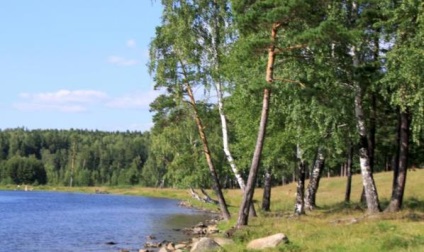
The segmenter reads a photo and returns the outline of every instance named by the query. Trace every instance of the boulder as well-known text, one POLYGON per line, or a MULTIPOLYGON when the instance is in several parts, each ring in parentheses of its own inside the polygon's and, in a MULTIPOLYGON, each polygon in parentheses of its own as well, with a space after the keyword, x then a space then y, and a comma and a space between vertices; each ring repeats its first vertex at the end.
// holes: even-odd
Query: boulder
POLYGON ((234 244, 234 241, 232 239, 220 237, 215 237, 213 238, 215 242, 219 244, 220 246, 224 246, 228 244, 234 244))
POLYGON ((192 229, 192 233, 196 235, 202 235, 206 233, 205 230, 205 228, 199 227, 195 227, 192 229))
POLYGON ((211 225, 207 227, 206 232, 209 234, 214 234, 219 232, 219 230, 216 225, 211 225))
POLYGON ((161 247, 158 251, 159 252, 168 252, 173 250, 169 250, 165 247, 161 247))
POLYGON ((199 222, 199 223, 194 226, 194 227, 205 228, 206 226, 203 222, 199 222))
POLYGON ((185 248, 188 246, 185 244, 176 244, 175 247, 176 250, 185 248))
POLYGON ((167 249, 171 251, 175 250, 174 244, 171 242, 167 244, 166 247, 167 249))
POLYGON ((145 243, 144 247, 147 248, 157 248, 161 247, 162 243, 149 242, 149 241, 145 243))
POLYGON ((193 244, 201 240, 199 239, 201 238, 196 237, 192 237, 191 239, 191 243, 193 244))
POLYGON ((220 249, 222 247, 212 239, 211 238, 203 237, 198 242, 194 243, 192 249, 191 248, 190 252, 201 252, 212 251, 216 251, 220 249))
POLYGON ((273 235, 266 237, 261 238, 250 241, 247 246, 248 249, 254 249, 258 250, 268 248, 273 248, 277 246, 281 243, 285 243, 289 242, 287 236, 281 233, 278 233, 273 235))

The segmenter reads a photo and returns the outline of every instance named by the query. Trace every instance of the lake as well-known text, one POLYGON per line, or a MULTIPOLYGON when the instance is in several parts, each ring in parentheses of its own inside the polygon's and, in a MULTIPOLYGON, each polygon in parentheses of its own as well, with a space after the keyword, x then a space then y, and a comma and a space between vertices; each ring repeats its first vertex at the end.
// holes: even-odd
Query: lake
POLYGON ((183 208, 178 206, 178 201, 165 199, 131 196, 124 196, 104 194, 90 194, 55 192, 21 191, 0 191, 0 251, 62 251, 118 251, 123 248, 132 251, 139 251, 147 240, 146 236, 153 235, 157 238, 156 243, 163 240, 178 241, 187 238, 179 229, 192 226, 208 217, 205 213, 191 209, 183 208), (117 244, 107 245, 112 242, 117 244))

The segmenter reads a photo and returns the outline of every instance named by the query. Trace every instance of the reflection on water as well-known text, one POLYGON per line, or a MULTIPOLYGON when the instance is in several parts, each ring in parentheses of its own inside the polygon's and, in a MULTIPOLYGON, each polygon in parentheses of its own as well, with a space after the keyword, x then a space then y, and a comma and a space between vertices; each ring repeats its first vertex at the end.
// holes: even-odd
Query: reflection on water
POLYGON ((159 240, 181 240, 185 238, 183 233, 174 230, 191 226, 207 218, 203 212, 177 207, 177 201, 164 199, 126 196, 68 193, 44 192, 0 191, 0 251, 117 251, 121 249, 129 249, 135 251, 143 247, 147 236, 153 234, 159 240), (111 245, 106 244, 110 242, 117 244, 111 245))

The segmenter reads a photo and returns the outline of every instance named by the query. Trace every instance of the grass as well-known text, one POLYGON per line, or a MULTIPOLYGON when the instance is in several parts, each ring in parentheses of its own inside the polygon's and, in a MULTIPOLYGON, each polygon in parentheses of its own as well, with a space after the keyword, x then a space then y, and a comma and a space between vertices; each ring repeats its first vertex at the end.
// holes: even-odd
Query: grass
MULTIPOLYGON (((382 213, 370 216, 365 214, 365 207, 358 203, 362 189, 360 175, 354 175, 352 183, 351 203, 347 204, 343 202, 346 182, 345 177, 322 178, 317 196, 317 204, 319 208, 300 217, 293 216, 296 185, 292 184, 272 188, 271 212, 262 212, 258 210, 259 218, 250 218, 248 226, 236 232, 233 237, 235 244, 226 246, 225 251, 249 251, 244 248, 249 240, 281 232, 287 235, 290 243, 266 251, 397 251, 424 251, 424 193, 422 189, 424 174, 424 169, 418 169, 414 171, 409 171, 404 199, 404 209, 397 213, 382 213)), ((128 187, 80 187, 76 188, 40 186, 35 190, 79 191, 77 192, 93 193, 95 189, 116 194, 170 198, 188 201, 196 207, 205 208, 216 210, 216 207, 192 200, 187 190, 128 187)), ((222 222, 219 226, 221 230, 226 230, 232 227, 236 221, 239 204, 242 197, 240 190, 223 190, 233 218, 228 222, 222 222)), ((379 173, 374 175, 381 203, 383 209, 389 202, 392 184, 392 173, 379 173)), ((258 188, 255 192, 255 207, 259 210, 263 190, 258 188)), ((13 189, 16 187, 9 186, 1 189, 13 189)))
MULTIPOLYGON (((382 213, 370 216, 365 214, 365 206, 358 204, 362 190, 360 174, 353 177, 351 204, 343 203, 346 182, 346 178, 335 177, 331 178, 322 178, 317 196, 318 209, 299 217, 293 215, 296 185, 292 184, 273 188, 271 212, 267 213, 261 212, 259 217, 250 219, 249 226, 235 233, 234 237, 236 244, 225 248, 229 251, 247 251, 244 244, 253 239, 281 232, 289 237, 289 244, 265 251, 415 251, 424 251, 424 192, 421 187, 424 176, 424 170, 409 171, 404 198, 404 209, 397 213, 382 213)), ((392 173, 379 173, 374 175, 381 203, 383 209, 388 203, 391 195, 392 179, 392 173)), ((235 191, 229 191, 226 196, 230 204, 237 206, 242 193, 235 191)), ((259 189, 255 191, 256 207, 258 209, 263 190, 259 189)), ((220 225, 224 229, 236 223, 232 222, 220 225)))

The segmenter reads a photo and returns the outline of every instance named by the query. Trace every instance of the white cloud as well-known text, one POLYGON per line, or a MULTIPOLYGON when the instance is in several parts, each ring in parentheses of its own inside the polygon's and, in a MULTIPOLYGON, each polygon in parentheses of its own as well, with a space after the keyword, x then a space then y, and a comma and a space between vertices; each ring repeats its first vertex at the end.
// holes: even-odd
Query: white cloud
POLYGON ((159 96, 161 92, 152 90, 153 91, 142 92, 138 92, 131 94, 127 94, 117 98, 113 99, 106 104, 107 106, 112 108, 127 109, 145 109, 149 108, 149 104, 154 101, 155 98, 159 96))
POLYGON ((27 111, 31 112, 38 111, 55 111, 67 113, 75 113, 84 112, 88 110, 87 108, 81 105, 65 105, 49 104, 29 103, 16 103, 12 105, 17 109, 21 111, 27 111))
POLYGON ((67 113, 78 113, 92 110, 96 107, 103 107, 115 109, 127 109, 148 110, 151 103, 163 92, 154 90, 143 92, 134 92, 115 97, 110 97, 107 93, 96 90, 74 90, 62 89, 54 92, 28 93, 23 93, 19 94, 20 100, 13 104, 14 108, 21 111, 57 111, 67 113))
POLYGON ((117 56, 110 56, 107 61, 108 63, 119 66, 131 66, 136 65, 140 62, 137 60, 131 59, 127 59, 123 57, 117 56))
POLYGON ((135 40, 134 39, 130 39, 126 42, 126 46, 129 48, 136 48, 137 45, 135 40))
POLYGON ((37 93, 33 94, 27 93, 21 93, 19 96, 24 99, 28 99, 40 103, 66 103, 70 102, 85 103, 90 103, 98 101, 107 98, 107 94, 103 92, 94 90, 72 90, 62 89, 55 92, 37 93))
POLYGON ((62 89, 55 92, 35 93, 24 93, 18 94, 22 101, 14 104, 14 107, 19 110, 26 111, 57 111, 70 113, 83 112, 88 110, 88 105, 101 102, 108 99, 107 94, 103 92, 94 90, 72 90, 62 89))

